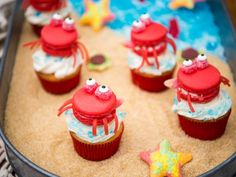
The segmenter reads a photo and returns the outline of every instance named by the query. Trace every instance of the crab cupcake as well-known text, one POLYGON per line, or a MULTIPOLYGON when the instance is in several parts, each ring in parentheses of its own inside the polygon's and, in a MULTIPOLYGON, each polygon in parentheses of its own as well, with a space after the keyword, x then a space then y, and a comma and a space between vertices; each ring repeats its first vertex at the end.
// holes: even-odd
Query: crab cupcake
POLYGON ((87 51, 83 44, 77 41, 78 35, 76 30, 74 26, 74 22, 72 18, 67 18, 64 20, 58 15, 60 14, 55 14, 52 19, 50 24, 45 26, 42 30, 41 35, 41 40, 35 41, 25 44, 25 46, 29 46, 32 48, 37 45, 41 45, 40 49, 33 53, 33 66, 36 73, 44 89, 49 92, 56 94, 60 94, 68 92, 78 85, 80 80, 80 74, 83 61, 86 61, 88 57, 87 51))
POLYGON ((27 20, 32 26, 32 28, 36 34, 40 36, 41 28, 42 30, 43 26, 48 25, 50 22, 50 20, 55 12, 60 13, 62 18, 65 18, 69 16, 69 10, 66 3, 66 0, 25 0, 23 6, 26 6, 25 16, 27 20))
POLYGON ((72 99, 68 100, 59 108, 58 115, 59 117, 64 111, 67 118, 67 123, 70 134, 73 141, 74 148, 79 155, 84 158, 88 160, 98 161, 106 159, 115 154, 118 149, 122 135, 124 130, 124 126, 123 121, 124 113, 119 112, 117 109, 121 104, 121 102, 116 96, 110 88, 104 85, 99 85, 93 78, 89 78, 83 87, 77 91, 75 93, 72 99))
MULTIPOLYGON (((183 130, 189 135, 196 138, 204 140, 211 140, 215 139, 219 137, 224 133, 227 123, 229 117, 231 112, 231 101, 230 97, 225 90, 220 88, 221 83, 230 86, 229 80, 222 76, 218 69, 212 65, 208 63, 207 58, 205 54, 200 54, 194 61, 190 60, 185 60, 182 67, 179 70, 177 74, 177 78, 174 82, 173 86, 177 89, 177 95, 174 100, 174 104, 173 109, 178 115, 180 124, 183 130)), ((168 85, 168 82, 165 83, 168 85)))
POLYGON ((131 31, 131 41, 125 45, 132 50, 129 52, 128 63, 129 67, 131 71, 132 80, 134 84, 138 85, 141 89, 152 92, 156 92, 161 91, 165 89, 164 81, 171 78, 174 72, 176 65, 176 46, 173 40, 167 36, 168 31, 169 30, 162 25, 153 21, 148 14, 143 14, 138 21, 134 21, 131 31), (168 47, 168 43, 172 47, 172 51, 168 47))

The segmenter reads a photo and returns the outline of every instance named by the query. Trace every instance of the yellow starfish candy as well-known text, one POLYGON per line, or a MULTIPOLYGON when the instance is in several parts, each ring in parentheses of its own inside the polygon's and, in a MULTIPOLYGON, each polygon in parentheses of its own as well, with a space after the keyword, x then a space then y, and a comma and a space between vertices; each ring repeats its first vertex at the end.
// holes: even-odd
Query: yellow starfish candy
POLYGON ((185 164, 192 160, 192 155, 188 153, 177 153, 172 150, 170 144, 167 140, 164 140, 160 143, 160 147, 156 150, 152 152, 150 151, 140 153, 140 157, 146 162, 150 165, 150 177, 166 177, 164 176, 171 177, 181 177, 181 167, 185 164))
POLYGON ((101 0, 97 3, 96 3, 91 0, 84 0, 85 6, 85 12, 82 16, 80 20, 80 24, 83 25, 90 25, 93 29, 94 31, 98 31, 102 28, 104 24, 111 21, 115 18, 114 14, 111 13, 109 7, 110 1, 108 0, 101 0))
POLYGON ((177 9, 181 7, 185 7, 190 9, 194 9, 193 8, 195 4, 195 0, 173 0, 169 5, 170 8, 173 9, 177 9))

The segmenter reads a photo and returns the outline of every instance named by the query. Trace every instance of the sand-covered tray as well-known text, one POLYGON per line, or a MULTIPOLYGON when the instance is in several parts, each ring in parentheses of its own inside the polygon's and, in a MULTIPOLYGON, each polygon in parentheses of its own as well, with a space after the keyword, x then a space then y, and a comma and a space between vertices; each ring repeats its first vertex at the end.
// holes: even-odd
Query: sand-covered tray
MULTIPOLYGON (((120 109, 127 113, 125 120, 125 129, 119 150, 115 155, 108 159, 100 162, 94 162, 88 161, 78 156, 74 150, 66 125, 65 120, 57 117, 57 110, 62 102, 73 96, 73 91, 64 95, 56 96, 48 93, 43 90, 32 68, 32 61, 31 57, 33 52, 28 49, 22 47, 25 42, 36 40, 36 38, 32 33, 29 23, 24 23, 22 27, 22 31, 17 49, 12 79, 9 92, 4 121, 2 124, 5 133, 11 144, 4 138, 7 143, 8 154, 16 171, 23 176, 53 176, 53 174, 60 176, 117 176, 121 177, 124 176, 143 177, 149 175, 149 170, 147 165, 141 161, 138 155, 141 151, 156 147, 162 139, 168 139, 171 143, 174 149, 184 152, 191 152, 193 156, 193 160, 183 167, 183 176, 198 176, 208 171, 222 163, 227 159, 231 157, 227 162, 234 162, 232 157, 236 148, 236 134, 235 130, 236 122, 236 114, 234 109, 232 111, 225 134, 219 139, 212 141, 203 141, 192 138, 186 135, 179 126, 176 115, 172 110, 173 98, 175 94, 174 90, 169 90, 159 93, 150 93, 141 90, 133 84, 130 78, 130 72, 127 63, 128 50, 121 45, 126 39, 107 28, 99 33, 94 33, 90 28, 77 26, 82 40, 92 55, 98 53, 106 54, 111 61, 112 67, 101 73, 89 71, 84 65, 82 72, 82 78, 81 83, 76 89, 80 88, 87 78, 92 76, 97 80, 110 86, 118 97, 122 98, 124 102, 120 109), (12 145, 17 149, 12 151, 12 145), (42 168, 49 172, 40 169, 42 168)), ((231 87, 223 87, 230 94, 233 104, 231 108, 235 108, 236 101, 235 86, 232 74, 228 65, 214 56, 210 55, 208 60, 222 72, 231 82, 231 87)), ((232 176, 234 170, 229 171, 230 167, 234 163, 230 163, 217 167, 211 175, 221 176, 220 174, 232 176), (227 167, 225 172, 223 166, 227 167)), ((14 58, 11 63, 5 63, 5 67, 12 67, 14 63, 14 58)), ((4 81, 9 81, 5 74, 4 81)), ((7 93, 8 88, 4 88, 4 93, 7 93)))

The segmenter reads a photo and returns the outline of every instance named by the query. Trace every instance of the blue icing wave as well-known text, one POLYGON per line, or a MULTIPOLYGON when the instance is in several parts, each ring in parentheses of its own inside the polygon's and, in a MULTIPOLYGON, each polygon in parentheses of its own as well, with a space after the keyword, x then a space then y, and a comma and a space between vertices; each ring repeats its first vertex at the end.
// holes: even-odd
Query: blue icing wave
MULTIPOLYGON (((173 10, 169 9, 168 5, 171 0, 146 0, 143 2, 139 2, 139 0, 129 0, 125 1, 111 0, 110 8, 112 12, 116 15, 116 19, 108 24, 108 28, 109 27, 119 33, 125 34, 128 39, 131 25, 134 20, 138 19, 141 14, 147 12, 151 15, 152 19, 161 23, 166 26, 168 26, 169 21, 171 18, 175 18, 179 21, 180 31, 179 39, 177 42, 177 46, 181 49, 186 47, 190 45, 195 48, 201 50, 206 50, 211 53, 223 59, 224 59, 224 49, 221 43, 218 27, 214 24, 214 18, 212 14, 208 4, 205 2, 197 3, 194 9, 190 10, 183 8, 177 10, 173 10)), ((74 0, 70 0, 77 14, 82 15, 84 11, 83 1, 74 0)))
MULTIPOLYGON (((86 141, 93 143, 101 142, 105 141, 114 135, 114 125, 109 124, 109 134, 107 135, 105 135, 104 128, 103 126, 97 126, 97 135, 95 136, 93 135, 92 130, 92 126, 88 126, 78 121, 74 116, 72 110, 69 110, 65 112, 65 114, 67 117, 67 122, 68 128, 69 130, 74 132, 77 136, 86 141)), ((119 110, 118 109, 116 113, 119 121, 120 123, 125 118, 126 114, 127 113, 122 112, 119 110)))
POLYGON ((195 112, 191 112, 189 107, 187 101, 183 100, 182 99, 179 103, 176 97, 175 96, 174 101, 173 110, 177 113, 184 116, 195 119, 200 120, 205 120, 216 119, 227 113, 231 107, 232 103, 231 99, 227 92, 223 90, 221 90, 218 96, 210 102, 208 103, 202 104, 192 103, 193 106, 195 110, 195 112))

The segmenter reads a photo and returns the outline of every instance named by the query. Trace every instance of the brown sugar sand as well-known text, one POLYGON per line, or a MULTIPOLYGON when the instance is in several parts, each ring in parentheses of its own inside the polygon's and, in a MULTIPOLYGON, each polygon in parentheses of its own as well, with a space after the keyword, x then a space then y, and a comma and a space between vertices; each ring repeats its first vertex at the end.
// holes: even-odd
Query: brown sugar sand
MULTIPOLYGON (((65 120, 63 116, 59 118, 56 116, 58 107, 66 100, 72 97, 74 91, 64 95, 52 95, 44 91, 39 82, 32 68, 32 61, 31 56, 33 51, 22 47, 22 44, 35 39, 28 24, 25 24, 23 30, 16 58, 13 77, 6 112, 5 127, 5 131, 10 140, 20 152, 35 163, 51 172, 63 177, 145 177, 149 176, 149 168, 138 156, 139 152, 145 150, 155 148, 162 139, 169 139, 174 150, 184 152, 191 152, 193 156, 193 161, 184 166, 183 171, 184 176, 191 177, 201 174, 209 170, 222 162, 236 151, 236 114, 233 108, 225 134, 219 139, 212 141, 202 141, 186 136, 179 126, 177 116, 171 110, 174 95, 175 91, 170 89, 160 93, 149 93, 141 90, 132 84, 127 62, 127 50, 121 44, 126 40, 108 29, 105 29, 98 33, 94 33, 89 27, 78 27, 81 40, 87 47, 91 55, 99 53, 104 54, 111 59, 112 67, 105 71, 100 73, 88 71, 84 65, 82 71, 82 78, 81 83, 78 87, 79 89, 88 77, 94 77, 99 83, 103 83, 108 85, 112 88, 116 95, 124 100, 124 104, 119 108, 127 113, 125 121, 125 129, 119 150, 114 156, 106 160, 99 162, 93 162, 85 160, 76 154, 73 148, 71 139, 68 132, 65 120)), ((235 86, 232 81, 232 77, 228 65, 213 57, 210 57, 210 62, 219 68, 222 73, 231 80, 232 87, 221 86, 228 91, 232 99, 234 109, 236 102, 236 97, 235 86)))

